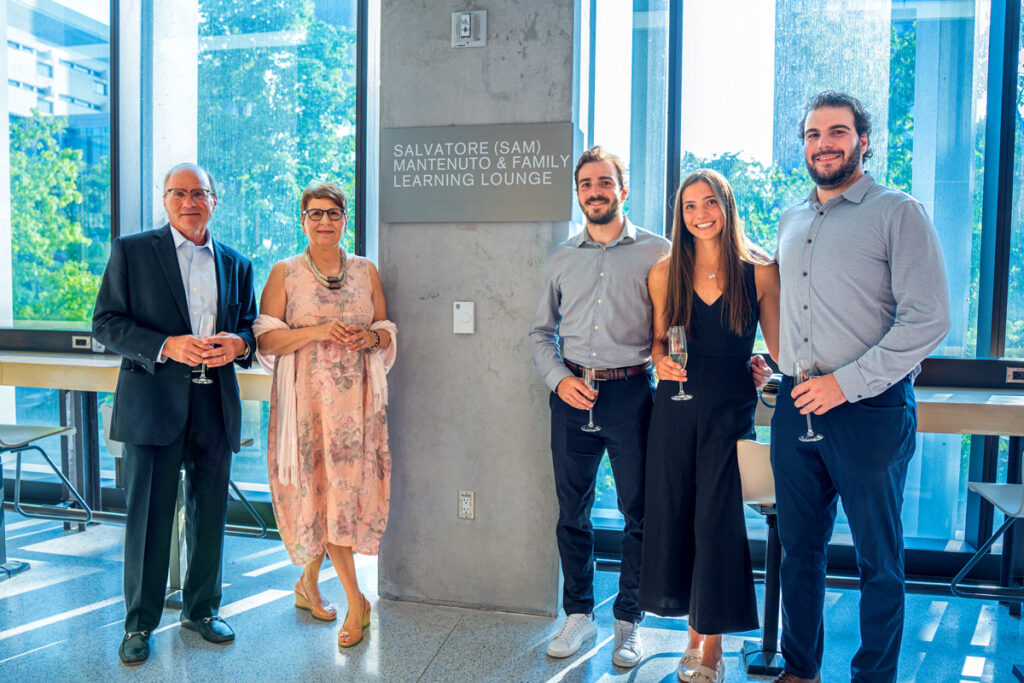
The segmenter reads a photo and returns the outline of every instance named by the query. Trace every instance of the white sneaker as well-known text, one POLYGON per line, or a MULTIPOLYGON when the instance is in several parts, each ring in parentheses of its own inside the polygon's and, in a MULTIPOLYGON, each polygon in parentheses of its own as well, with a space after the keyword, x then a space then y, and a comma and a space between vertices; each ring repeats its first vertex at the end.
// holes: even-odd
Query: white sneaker
POLYGON ((548 656, 559 658, 569 657, 578 651, 583 641, 596 635, 597 631, 592 614, 569 614, 560 629, 550 641, 546 651, 548 656))
POLYGON ((698 666, 693 673, 690 679, 691 683, 723 683, 725 676, 725 661, 721 660, 717 668, 713 669, 705 666, 698 666))
POLYGON ((680 681, 684 683, 690 683, 692 675, 700 664, 703 652, 699 649, 686 649, 677 667, 677 676, 680 681))
POLYGON ((639 624, 621 620, 616 620, 614 626, 614 641, 612 659, 614 665, 625 668, 632 668, 642 659, 642 646, 639 631, 639 624))

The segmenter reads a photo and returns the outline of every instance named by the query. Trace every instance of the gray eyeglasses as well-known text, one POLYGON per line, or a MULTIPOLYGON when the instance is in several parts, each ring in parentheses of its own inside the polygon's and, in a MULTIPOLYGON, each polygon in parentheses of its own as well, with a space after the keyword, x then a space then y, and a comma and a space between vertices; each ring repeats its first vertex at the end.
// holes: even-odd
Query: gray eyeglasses
POLYGON ((191 197, 194 202, 202 202, 207 201, 208 197, 214 194, 211 190, 200 188, 189 190, 178 188, 170 188, 165 191, 164 196, 168 195, 176 201, 183 201, 187 196, 191 197))
POLYGON ((319 209, 307 209, 301 213, 306 216, 311 220, 315 222, 320 222, 325 214, 332 221, 340 221, 346 213, 343 210, 335 208, 327 210, 319 209))

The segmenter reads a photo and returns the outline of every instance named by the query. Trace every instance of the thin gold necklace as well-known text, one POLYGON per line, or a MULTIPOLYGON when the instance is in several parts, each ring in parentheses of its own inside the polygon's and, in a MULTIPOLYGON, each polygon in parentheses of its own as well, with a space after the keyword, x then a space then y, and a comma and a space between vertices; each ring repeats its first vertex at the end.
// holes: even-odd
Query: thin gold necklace
POLYGON ((708 277, 708 279, 715 279, 717 272, 717 268, 715 272, 710 272, 695 262, 696 267, 705 273, 708 277))
POLYGON ((338 276, 331 276, 325 275, 318 269, 313 260, 308 245, 304 252, 304 258, 305 262, 318 282, 329 289, 340 289, 345 281, 347 270, 347 259, 344 250, 339 247, 339 251, 341 262, 340 270, 338 276))

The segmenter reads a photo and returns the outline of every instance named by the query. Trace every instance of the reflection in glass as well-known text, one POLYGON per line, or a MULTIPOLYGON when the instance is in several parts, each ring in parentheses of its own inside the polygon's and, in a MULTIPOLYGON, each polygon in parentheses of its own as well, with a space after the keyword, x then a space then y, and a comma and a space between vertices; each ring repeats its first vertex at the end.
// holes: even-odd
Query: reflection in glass
POLYGON ((6 51, 9 151, 10 205, 0 207, 10 218, 10 253, 1 257, 0 272, 11 271, 11 281, 0 289, 0 326, 88 328, 100 277, 105 264, 110 232, 109 188, 110 128, 108 87, 110 75, 109 2, 61 0, 43 3, 14 0, 7 2, 6 51))

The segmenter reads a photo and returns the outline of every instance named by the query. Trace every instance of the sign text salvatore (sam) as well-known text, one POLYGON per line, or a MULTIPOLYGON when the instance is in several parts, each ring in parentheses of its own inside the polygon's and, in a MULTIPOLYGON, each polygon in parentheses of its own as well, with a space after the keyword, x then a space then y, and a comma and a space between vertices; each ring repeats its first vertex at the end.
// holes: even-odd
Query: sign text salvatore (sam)
POLYGON ((380 214, 382 222, 521 222, 570 220, 574 161, 572 157, 573 128, 571 123, 548 123, 383 129, 381 133, 380 214))

